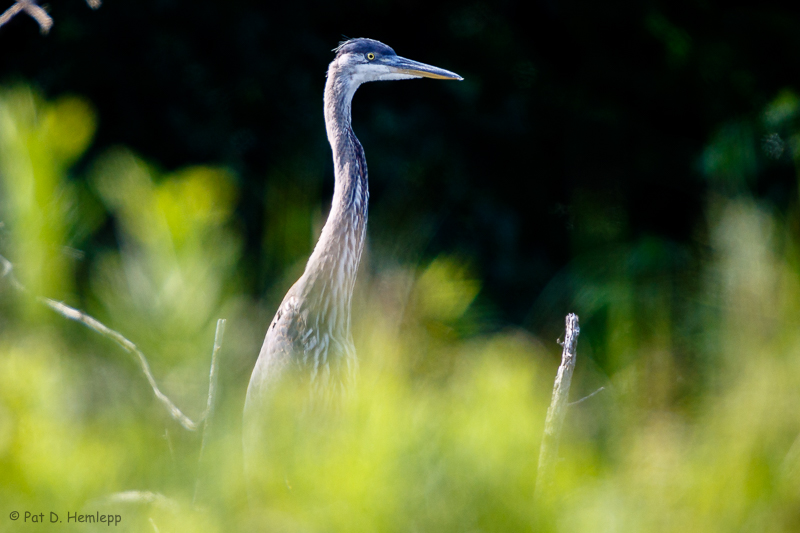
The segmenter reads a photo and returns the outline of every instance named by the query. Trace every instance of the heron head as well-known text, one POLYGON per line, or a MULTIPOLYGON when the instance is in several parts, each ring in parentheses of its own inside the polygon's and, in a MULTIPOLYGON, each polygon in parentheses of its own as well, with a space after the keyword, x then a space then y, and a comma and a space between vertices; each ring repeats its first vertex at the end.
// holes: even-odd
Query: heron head
POLYGON ((446 70, 398 56, 393 49, 378 41, 365 38, 357 38, 343 42, 334 50, 338 53, 330 67, 335 68, 342 74, 349 75, 351 81, 357 85, 363 83, 371 81, 410 79, 424 77, 451 80, 463 80, 461 76, 446 70))

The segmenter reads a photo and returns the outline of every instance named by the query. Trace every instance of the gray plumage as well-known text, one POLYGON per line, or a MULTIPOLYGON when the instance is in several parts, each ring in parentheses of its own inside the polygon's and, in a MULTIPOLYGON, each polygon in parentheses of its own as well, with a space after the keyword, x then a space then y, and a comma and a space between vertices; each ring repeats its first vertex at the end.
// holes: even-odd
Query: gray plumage
POLYGON ((364 151, 351 126, 351 102, 356 89, 364 82, 429 77, 441 79, 462 79, 454 73, 397 56, 390 47, 370 39, 352 39, 341 44, 328 70, 324 98, 324 111, 327 134, 333 153, 335 184, 331 210, 318 242, 301 277, 288 291, 269 327, 249 384, 245 406, 245 456, 262 453, 264 434, 254 430, 269 413, 269 400, 279 381, 291 375, 310 387, 309 401, 326 403, 347 391, 355 381, 358 365, 350 328, 351 299, 365 239, 369 193, 367 167, 364 151))

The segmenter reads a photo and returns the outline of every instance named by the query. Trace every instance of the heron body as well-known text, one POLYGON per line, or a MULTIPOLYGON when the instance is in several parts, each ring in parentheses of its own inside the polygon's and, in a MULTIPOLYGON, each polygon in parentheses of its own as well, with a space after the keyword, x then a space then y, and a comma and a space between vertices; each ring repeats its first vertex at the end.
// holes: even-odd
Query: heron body
POLYGON ((313 404, 325 404, 345 393, 355 381, 358 364, 350 329, 350 313, 353 290, 365 240, 369 195, 367 166, 364 151, 351 126, 351 102, 356 89, 365 82, 425 77, 461 80, 459 76, 451 72, 400 57, 389 47, 375 40, 359 38, 346 41, 336 49, 336 57, 329 66, 324 97, 324 113, 328 140, 332 148, 335 180, 331 211, 303 274, 287 293, 268 329, 248 387, 244 415, 245 457, 264 453, 266 435, 256 430, 270 414, 270 403, 280 382, 290 378, 309 390, 308 401, 313 404))

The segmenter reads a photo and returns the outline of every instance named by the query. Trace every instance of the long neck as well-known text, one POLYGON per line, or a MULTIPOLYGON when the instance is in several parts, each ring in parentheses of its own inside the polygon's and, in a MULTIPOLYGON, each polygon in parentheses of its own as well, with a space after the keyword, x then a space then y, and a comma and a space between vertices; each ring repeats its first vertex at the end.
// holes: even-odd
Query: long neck
POLYGON ((327 322, 327 327, 332 331, 344 332, 349 336, 350 310, 353 289, 364 244, 369 193, 366 162, 364 152, 351 127, 351 101, 356 88, 347 77, 341 75, 332 67, 328 72, 324 101, 325 120, 328 137, 333 153, 335 184, 331 210, 318 242, 308 262, 304 275, 310 295, 316 296, 322 319, 327 322))

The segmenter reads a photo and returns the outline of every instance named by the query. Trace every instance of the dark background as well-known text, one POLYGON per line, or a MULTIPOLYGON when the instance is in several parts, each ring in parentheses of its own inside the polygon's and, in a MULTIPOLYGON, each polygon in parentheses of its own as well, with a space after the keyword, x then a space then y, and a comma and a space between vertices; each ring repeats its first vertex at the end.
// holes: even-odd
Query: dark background
MULTIPOLYGON (((334 181, 321 110, 325 70, 341 37, 371 37, 392 46, 398 54, 457 72, 466 79, 458 84, 423 80, 366 85, 354 99, 354 128, 367 152, 371 182, 370 243, 401 259, 428 260, 444 252, 465 259, 484 285, 479 299, 488 329, 514 323, 541 332, 559 329, 565 311, 576 310, 589 321, 596 312, 574 290, 594 274, 627 268, 643 279, 665 279, 679 287, 670 309, 679 315, 682 299, 692 299, 694 265, 703 258, 704 214, 710 184, 701 171, 703 151, 718 130, 733 121, 757 120, 765 105, 786 87, 797 87, 800 35, 797 13, 763 2, 747 5, 728 2, 335 2, 202 2, 108 0, 95 12, 79 0, 54 0, 47 8, 56 22, 49 35, 41 37, 33 20, 21 14, 1 30, 0 83, 30 82, 49 99, 69 92, 85 96, 96 106, 100 124, 93 146, 73 172, 73 180, 99 154, 113 145, 127 145, 165 171, 196 163, 222 164, 236 171, 240 180, 239 218, 247 239, 248 290, 256 297, 271 289, 287 267, 305 261, 314 239, 296 243, 275 233, 287 211, 296 207, 326 212, 334 181)), ((749 192, 782 210, 796 194, 796 180, 790 165, 765 165, 747 185, 749 192)), ((97 242, 115 239, 111 219, 97 242)))

